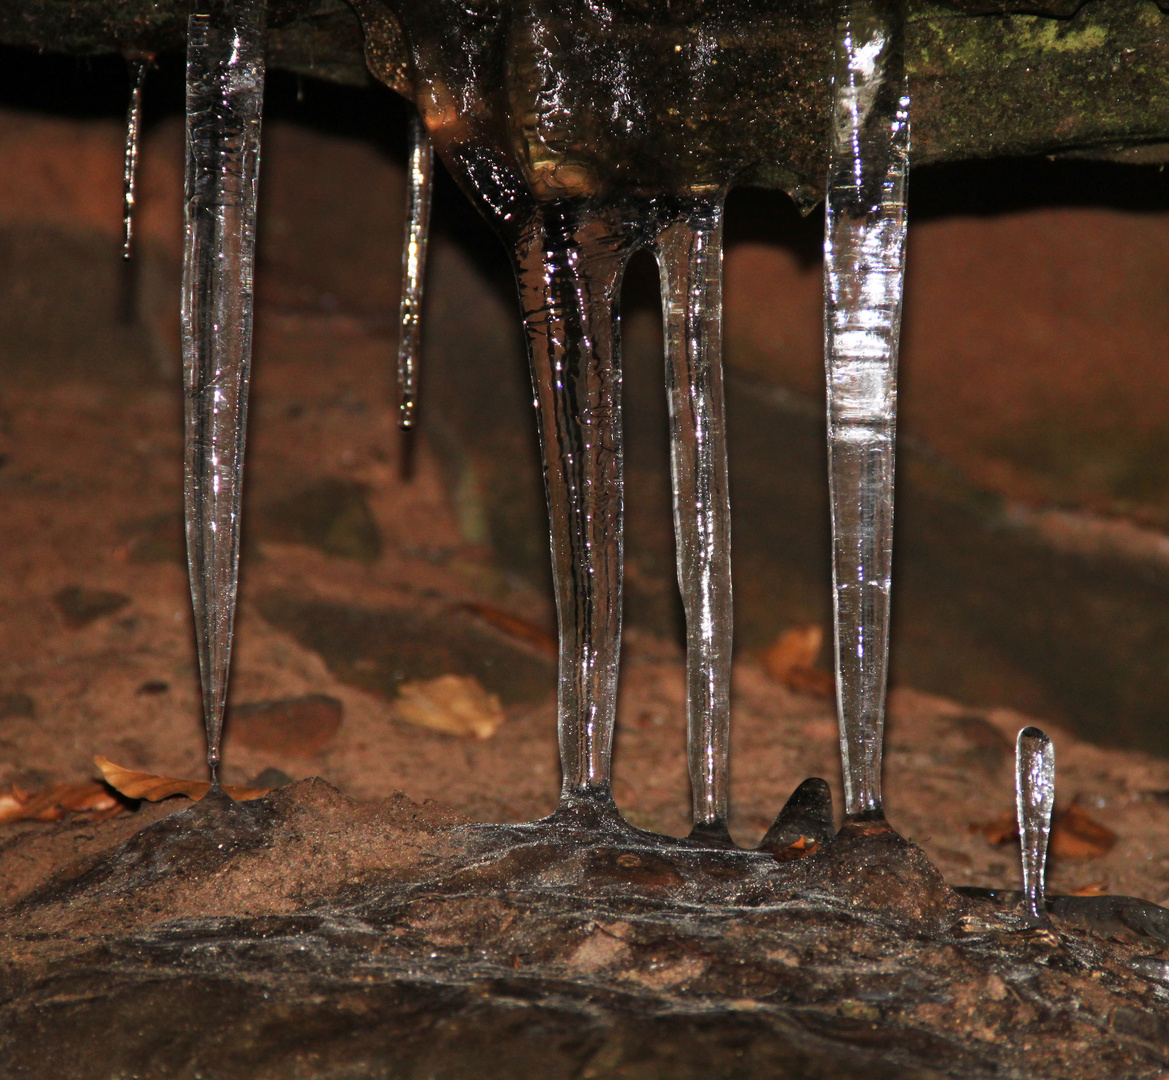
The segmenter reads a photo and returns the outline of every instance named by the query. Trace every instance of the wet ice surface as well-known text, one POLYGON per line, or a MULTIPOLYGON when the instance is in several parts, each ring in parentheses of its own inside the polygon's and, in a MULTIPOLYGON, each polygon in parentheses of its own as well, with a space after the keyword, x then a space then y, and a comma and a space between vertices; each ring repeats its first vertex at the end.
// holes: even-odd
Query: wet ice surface
POLYGON ((1055 757, 1053 744, 1046 734, 1030 725, 1019 732, 1016 745, 1016 801, 1021 850, 1023 887, 1027 913, 1038 922, 1047 922, 1044 880, 1047 855, 1055 797, 1055 757))
POLYGON ((217 777, 237 593, 243 460, 251 357, 256 205, 263 93, 266 6, 263 0, 242 0, 191 16, 188 29, 187 92, 187 168, 182 319, 185 391, 185 493, 187 545, 209 762, 213 778, 217 777))
POLYGON ((558 684, 559 736, 565 798, 609 798, 622 608, 622 474, 619 353, 616 304, 621 275, 631 247, 619 217, 568 206, 535 213, 521 232, 515 258, 539 420, 549 512, 554 584, 560 639, 558 684))
POLYGON ((133 250, 134 214, 137 197, 137 182, 140 151, 140 136, 143 92, 147 76, 154 57, 140 54, 135 54, 127 57, 131 83, 131 89, 127 112, 123 180, 123 258, 131 259, 133 250))
POLYGON ((732 638, 731 539, 721 355, 723 192, 684 201, 677 219, 665 225, 654 240, 661 281, 670 430, 673 508, 679 584, 686 621, 688 759, 695 825, 709 829, 725 829, 729 814, 728 769, 732 638))
POLYGON ((981 1076, 1155 1077, 1163 1066, 1163 1006, 1148 934, 1136 945, 1107 943, 1058 918, 1055 933, 1033 931, 1017 914, 952 893, 921 853, 878 824, 854 823, 805 858, 779 863, 770 854, 720 851, 588 824, 538 836, 522 825, 509 838, 401 799, 361 806, 312 780, 248 805, 214 799, 160 821, 92 865, 40 889, 0 923, 0 966, 20 1008, 0 1004, 0 1048, 22 1068, 35 1045, 39 1068, 84 1078, 115 1065, 129 1072, 177 1060, 199 1060, 221 1077, 249 1076, 258 1052, 290 1073, 301 1060, 353 1067, 368 1057, 367 1038, 394 1047, 394 1065, 426 1062, 431 1075, 476 1075, 470 1062, 485 1052, 542 1059, 532 1076, 578 1075, 582 1040, 633 1076, 659 1076, 664 1054, 678 1077, 722 1075, 745 1054, 764 1076, 801 1061, 808 1075, 981 1076), (111 1024, 133 1002, 137 1036, 115 1041, 96 1060, 88 1027, 77 1028, 76 1002, 83 999, 88 1024, 111 1024), (64 962, 76 973, 63 990, 59 974, 64 962))
POLYGON ((838 31, 834 92, 835 97, 825 223, 825 353, 828 388, 829 479, 831 496, 837 692, 847 814, 852 816, 882 813, 881 778, 889 631, 889 595, 892 551, 896 368, 904 273, 909 127, 902 16, 896 5, 860 0, 846 5, 838 31))
POLYGON ((407 170, 407 202, 402 260, 402 276, 397 374, 399 391, 400 425, 404 430, 414 426, 417 406, 419 355, 422 337, 422 315, 433 184, 434 154, 421 117, 412 116, 410 122, 410 152, 407 170))

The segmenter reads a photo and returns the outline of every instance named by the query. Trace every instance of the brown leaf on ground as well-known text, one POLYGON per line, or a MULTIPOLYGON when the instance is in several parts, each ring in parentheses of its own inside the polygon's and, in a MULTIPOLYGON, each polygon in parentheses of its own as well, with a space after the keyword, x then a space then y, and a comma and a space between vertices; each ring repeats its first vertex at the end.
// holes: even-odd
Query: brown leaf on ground
POLYGON ((825 698, 832 698, 835 693, 835 677, 833 673, 822 669, 797 667, 790 670, 783 682, 790 689, 796 692, 810 696, 825 698))
MULTIPOLYGON (((1057 809, 1054 814, 1049 849, 1051 855, 1057 858, 1082 859, 1103 857, 1112 850, 1118 839, 1117 834, 1093 819, 1074 802, 1062 810, 1057 809)), ((1018 840, 1019 833, 1015 812, 1006 811, 990 822, 969 824, 970 832, 984 834, 990 843, 997 846, 1018 840)))
MULTIPOLYGON (((198 802, 210 788, 209 782, 164 777, 123 768, 99 754, 93 760, 102 772, 107 784, 129 799, 142 799, 155 802, 174 796, 184 796, 198 802)), ((223 791, 236 801, 248 801, 265 795, 272 789, 225 785, 223 791)))
POLYGON ((9 791, 0 795, 0 824, 23 821, 54 822, 71 815, 83 820, 104 820, 121 812, 127 807, 101 783, 88 782, 81 784, 57 783, 36 792, 30 792, 14 784, 9 791))
POLYGON ((989 822, 971 822, 968 826, 970 832, 976 834, 983 834, 991 845, 999 846, 1018 839, 1019 834, 1015 811, 1005 811, 989 822))
POLYGON ((1104 881, 1096 884, 1088 885, 1070 892, 1068 895, 1082 897, 1087 897, 1104 896, 1109 894, 1104 881))
POLYGON ((817 624, 807 624, 784 631, 764 652, 762 658, 763 664, 770 677, 796 692, 821 697, 831 697, 835 689, 835 682, 832 673, 814 667, 823 645, 824 633, 822 627, 817 624))
POLYGON ((1078 805, 1072 803, 1057 817, 1052 829, 1051 850, 1056 857, 1077 859, 1101 857, 1111 851, 1116 845, 1118 838, 1116 833, 1093 819, 1078 805))
POLYGON ((477 602, 469 602, 461 605, 459 609, 470 613, 489 625, 509 636, 526 644, 546 655, 555 658, 558 654, 558 644, 555 637, 542 628, 512 614, 489 605, 477 602))
POLYGON ((783 862, 805 857, 816 852, 820 846, 818 841, 810 840, 805 836, 801 835, 796 841, 784 848, 772 853, 776 861, 783 862))
POLYGON ((499 698, 486 690, 473 676, 446 675, 430 680, 403 683, 399 688, 399 696, 394 704, 396 716, 407 722, 447 734, 487 739, 494 735, 506 716, 499 698))

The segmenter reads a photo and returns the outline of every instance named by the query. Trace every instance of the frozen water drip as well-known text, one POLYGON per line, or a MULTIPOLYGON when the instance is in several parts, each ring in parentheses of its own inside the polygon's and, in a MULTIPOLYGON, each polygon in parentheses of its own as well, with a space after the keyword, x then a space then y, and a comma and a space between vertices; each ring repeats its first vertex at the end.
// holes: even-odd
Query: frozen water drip
POLYGON ((558 733, 563 776, 562 809, 584 801, 611 805, 610 775, 621 629, 623 536, 621 389, 617 303, 621 279, 632 244, 627 219, 619 212, 554 203, 532 212, 516 246, 517 275, 538 414, 549 512, 554 585, 559 626, 558 733))
POLYGON ((1038 728, 1030 726, 1019 730, 1016 746, 1016 806, 1020 839, 1025 912, 1029 919, 1040 925, 1049 925, 1050 921, 1045 902, 1044 874, 1054 803, 1055 779, 1055 762, 1054 747, 1049 737, 1038 728))
POLYGON ((828 447, 832 526, 836 675, 846 819, 882 819, 881 770, 888 650, 896 400, 896 369, 903 290, 909 136, 909 104, 904 63, 904 14, 898 2, 850 0, 838 25, 834 77, 834 107, 826 201, 824 322, 828 407, 828 447))
POLYGON ((410 122, 410 154, 407 175, 407 203, 403 255, 400 318, 400 333, 397 370, 399 393, 399 426, 410 430, 415 424, 417 401, 418 367, 422 328, 422 311, 432 197, 434 156, 422 117, 414 113, 410 122))
POLYGON ((217 778, 238 582, 242 475, 252 340, 256 203, 264 78, 265 3, 261 0, 241 0, 197 10, 189 19, 186 86, 187 146, 182 324, 185 392, 185 465, 184 488, 188 560, 201 679, 209 764, 214 782, 217 778))
POLYGON ((728 811, 729 696, 733 629, 730 547, 730 516, 721 350, 723 190, 706 197, 685 198, 679 213, 656 235, 655 248, 661 280, 670 434, 672 492, 678 576, 686 622, 687 654, 687 739, 695 832, 714 838, 726 835, 728 811))
POLYGON ((148 72, 153 63, 153 54, 129 53, 126 57, 130 72, 131 90, 127 109, 123 183, 123 258, 129 260, 133 253, 133 238, 134 214, 137 197, 137 180, 140 151, 140 139, 143 93, 148 72))

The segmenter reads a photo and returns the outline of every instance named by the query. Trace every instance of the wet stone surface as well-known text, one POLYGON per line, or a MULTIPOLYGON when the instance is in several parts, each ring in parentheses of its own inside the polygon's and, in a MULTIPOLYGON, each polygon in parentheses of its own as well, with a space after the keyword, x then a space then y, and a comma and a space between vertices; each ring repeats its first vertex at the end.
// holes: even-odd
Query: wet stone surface
POLYGON ((879 1077, 1156 1077, 1165 1073, 1166 986, 1133 970, 1162 970, 1166 951, 1147 936, 1118 942, 1057 913, 1053 930, 1030 930, 1003 898, 965 897, 950 889, 920 851, 881 826, 852 826, 805 857, 781 863, 767 853, 704 848, 639 832, 604 813, 570 812, 558 821, 525 826, 471 826, 432 804, 353 802, 319 781, 305 781, 247 805, 210 800, 156 821, 121 846, 26 893, 2 918, 0 1048, 10 1076, 335 1076, 458 1077, 483 1075, 485 1054, 516 1076, 826 1077, 864 1074, 879 1077))

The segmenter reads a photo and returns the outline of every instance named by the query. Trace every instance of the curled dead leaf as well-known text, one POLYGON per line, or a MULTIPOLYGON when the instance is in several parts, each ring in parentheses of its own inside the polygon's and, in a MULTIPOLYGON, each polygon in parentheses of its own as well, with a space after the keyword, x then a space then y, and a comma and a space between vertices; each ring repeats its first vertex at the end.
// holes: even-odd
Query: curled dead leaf
POLYGON ((1054 820, 1051 841, 1051 851, 1057 858, 1092 858, 1104 856, 1115 847, 1118 837, 1115 832, 1090 817, 1087 812, 1073 802, 1054 820))
POLYGON ((542 628, 512 614, 489 605, 477 602, 468 602, 459 606, 460 610, 465 611, 505 634, 528 645, 534 649, 552 658, 558 656, 558 643, 555 637, 542 628))
POLYGON ((802 835, 796 841, 784 848, 772 852, 773 857, 780 862, 789 861, 805 857, 814 853, 819 849, 819 842, 802 835))
POLYGON ((486 739, 494 735, 506 716, 499 698, 485 689, 473 676, 444 675, 430 680, 403 683, 399 688, 399 697, 395 703, 395 714, 404 721, 448 734, 486 739))
POLYGON ((831 697, 836 689, 832 673, 814 667, 823 645, 824 633, 822 627, 817 624, 806 624, 785 631, 765 651, 762 658, 765 669, 770 677, 796 692, 821 697, 831 697))
POLYGON ((88 782, 81 784, 56 783, 36 792, 29 792, 14 783, 9 791, 0 795, 0 823, 24 821, 53 822, 72 816, 88 821, 103 820, 124 811, 125 805, 101 783, 88 782))
MULTIPOLYGON (((129 799, 157 802, 172 796, 183 796, 198 802, 210 788, 209 782, 171 778, 127 769, 98 754, 93 761, 102 772, 106 783, 129 799)), ((224 792, 237 801, 246 801, 261 797, 269 792, 271 788, 256 788, 232 785, 223 785, 224 792)))

